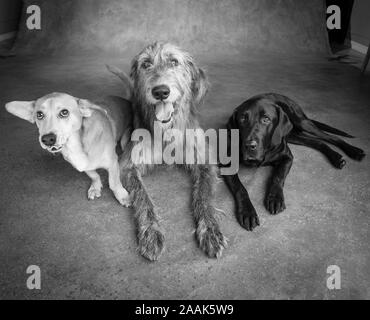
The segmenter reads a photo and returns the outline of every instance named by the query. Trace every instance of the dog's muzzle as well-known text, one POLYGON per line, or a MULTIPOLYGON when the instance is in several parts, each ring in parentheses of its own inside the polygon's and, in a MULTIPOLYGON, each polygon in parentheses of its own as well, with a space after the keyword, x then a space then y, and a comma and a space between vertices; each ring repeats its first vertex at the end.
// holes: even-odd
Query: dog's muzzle
POLYGON ((163 123, 167 123, 171 121, 174 113, 174 110, 173 103, 166 102, 160 101, 162 102, 158 102, 155 106, 155 115, 158 121, 162 122, 163 123))
POLYGON ((243 164, 250 167, 257 167, 261 165, 263 161, 261 160, 259 160, 251 158, 245 158, 247 159, 243 159, 243 164))
POLYGON ((168 98, 168 97, 170 94, 170 88, 166 85, 159 85, 152 88, 152 93, 153 97, 157 100, 163 101, 168 98))
POLYGON ((44 145, 48 147, 51 147, 55 145, 57 138, 55 134, 53 133, 48 133, 50 134, 46 134, 41 137, 41 140, 44 145))
POLYGON ((47 150, 52 153, 57 153, 61 151, 63 147, 64 146, 53 146, 47 149, 47 150))
POLYGON ((56 145, 57 137, 54 133, 50 133, 42 136, 41 139, 42 146, 48 151, 52 153, 56 153, 61 151, 62 149, 62 145, 56 145))
POLYGON ((260 150, 258 142, 254 139, 251 139, 244 142, 244 146, 242 152, 243 163, 248 166, 259 166, 262 162, 263 164, 264 157, 260 150))

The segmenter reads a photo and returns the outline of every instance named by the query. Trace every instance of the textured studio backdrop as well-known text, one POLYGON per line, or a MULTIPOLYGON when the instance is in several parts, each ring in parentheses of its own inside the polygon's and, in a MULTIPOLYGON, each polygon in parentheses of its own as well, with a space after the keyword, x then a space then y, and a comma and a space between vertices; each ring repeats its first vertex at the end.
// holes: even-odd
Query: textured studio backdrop
POLYGON ((81 0, 77 1, 69 0, 63 1, 25 0, 17 44, 18 52, 35 53, 52 52, 67 53, 84 50, 115 52, 119 53, 136 52, 148 43, 158 39, 177 43, 194 54, 200 53, 223 54, 244 53, 252 49, 261 49, 265 51, 296 52, 327 52, 327 39, 325 29, 325 8, 323 0, 314 0, 310 1, 298 0, 271 1, 267 0, 142 0, 133 1, 125 0, 81 0), (39 5, 42 13, 42 23, 41 30, 28 30, 25 22, 27 5, 39 5))
POLYGON ((93 100, 108 95, 122 95, 124 91, 121 81, 106 69, 105 64, 115 65, 128 73, 131 60, 143 47, 154 40, 172 41, 193 55, 198 65, 206 71, 211 87, 199 112, 200 122, 204 129, 222 127, 226 124, 236 106, 254 95, 265 92, 281 93, 298 102, 309 117, 330 124, 357 137, 349 142, 369 152, 370 148, 369 120, 370 80, 368 72, 361 76, 359 68, 328 58, 325 0, 25 0, 14 56, 0 61, 0 299, 187 299, 370 299, 369 209, 370 171, 370 156, 358 163, 346 158, 348 164, 341 170, 334 168, 321 153, 303 146, 290 146, 295 160, 284 187, 287 209, 274 217, 264 207, 264 196, 271 168, 241 168, 239 175, 260 217, 260 226, 251 233, 241 228, 235 217, 234 199, 221 179, 217 186, 214 205, 225 213, 218 216, 221 231, 229 240, 229 245, 219 260, 207 258, 194 241, 194 221, 191 210, 191 180, 183 170, 167 169, 142 178, 158 210, 166 239, 166 248, 158 263, 149 263, 138 254, 134 212, 119 205, 107 186, 107 177, 102 175, 105 188, 100 199, 89 201, 85 195, 91 183, 90 178, 76 170, 62 158, 47 153, 40 146, 36 127, 6 112, 4 105, 9 101, 34 99, 52 92, 65 92, 76 97, 93 100), (26 30, 27 5, 39 5, 41 9, 41 30, 26 30), (29 290, 26 285, 27 268, 33 264, 41 269, 41 290, 29 290), (341 269, 341 290, 330 290, 327 285, 328 267, 335 265, 341 269))

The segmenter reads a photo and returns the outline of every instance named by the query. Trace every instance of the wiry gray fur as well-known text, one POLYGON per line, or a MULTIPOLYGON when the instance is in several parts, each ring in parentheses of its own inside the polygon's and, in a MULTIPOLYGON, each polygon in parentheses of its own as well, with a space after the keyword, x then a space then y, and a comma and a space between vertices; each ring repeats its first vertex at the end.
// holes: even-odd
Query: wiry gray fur
MULTIPOLYGON (((181 129, 184 133, 187 128, 199 128, 197 116, 199 106, 201 105, 208 88, 208 83, 204 71, 197 67, 192 57, 187 53, 172 44, 155 43, 148 46, 134 58, 130 74, 133 85, 133 93, 132 97, 134 117, 134 129, 143 128, 153 131, 154 122, 156 118, 154 110, 155 105, 148 100, 148 88, 158 80, 170 83, 180 94, 177 100, 173 101, 174 113, 170 128, 181 129), (143 70, 141 66, 143 62, 150 60, 153 66, 148 70, 143 70), (178 63, 175 67, 171 66, 169 60, 175 58, 178 63)), ((125 148, 120 163, 122 170, 122 177, 128 181, 124 184, 129 191, 133 193, 135 216, 138 229, 138 243, 140 253, 149 260, 157 260, 164 248, 164 237, 160 228, 159 220, 152 202, 141 180, 141 176, 156 167, 152 165, 136 165, 131 162, 131 151, 136 143, 131 141, 125 148)), ((191 164, 185 166, 191 175, 193 184, 192 201, 192 208, 196 229, 196 239, 201 249, 210 257, 219 257, 226 246, 226 239, 221 232, 215 216, 215 210, 211 203, 213 196, 216 178, 216 168, 212 165, 191 164)), ((196 151, 198 146, 194 145, 196 151)))

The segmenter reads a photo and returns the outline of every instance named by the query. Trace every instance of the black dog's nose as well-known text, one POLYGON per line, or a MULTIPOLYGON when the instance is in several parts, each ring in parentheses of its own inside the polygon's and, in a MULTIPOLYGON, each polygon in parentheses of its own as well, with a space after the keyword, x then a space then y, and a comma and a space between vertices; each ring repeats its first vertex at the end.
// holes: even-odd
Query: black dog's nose
POLYGON ((43 135, 41 138, 42 143, 45 144, 45 145, 50 147, 54 145, 56 141, 56 135, 53 133, 48 133, 50 134, 43 135))
POLYGON ((159 100, 163 100, 167 98, 170 94, 170 89, 168 86, 164 85, 160 85, 155 87, 152 89, 152 94, 155 99, 159 100))
POLYGON ((257 141, 253 140, 249 140, 251 141, 247 141, 246 144, 247 148, 250 150, 254 150, 256 149, 258 144, 257 141))

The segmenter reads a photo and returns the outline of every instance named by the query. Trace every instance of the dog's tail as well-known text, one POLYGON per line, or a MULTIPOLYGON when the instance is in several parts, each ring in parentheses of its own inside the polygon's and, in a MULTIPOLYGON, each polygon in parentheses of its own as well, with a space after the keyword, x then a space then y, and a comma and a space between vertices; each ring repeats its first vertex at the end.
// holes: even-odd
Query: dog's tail
POLYGON ((350 135, 349 134, 345 132, 330 126, 324 123, 310 119, 318 128, 329 133, 330 133, 341 136, 349 138, 354 138, 354 136, 350 135))
POLYGON ((123 81, 125 89, 124 95, 123 97, 128 100, 131 100, 133 89, 132 83, 130 78, 126 75, 127 74, 118 68, 117 67, 106 64, 106 69, 115 75, 123 81))

